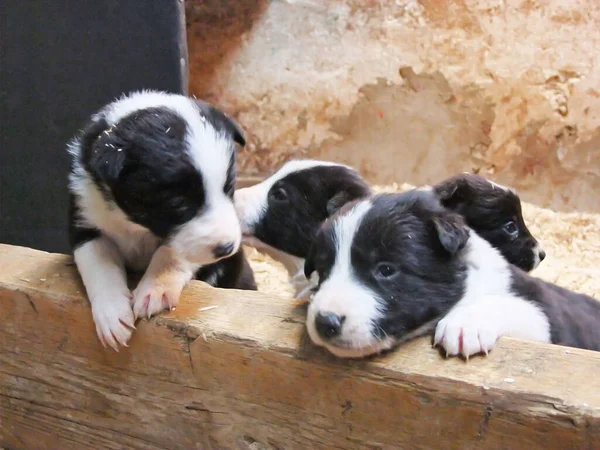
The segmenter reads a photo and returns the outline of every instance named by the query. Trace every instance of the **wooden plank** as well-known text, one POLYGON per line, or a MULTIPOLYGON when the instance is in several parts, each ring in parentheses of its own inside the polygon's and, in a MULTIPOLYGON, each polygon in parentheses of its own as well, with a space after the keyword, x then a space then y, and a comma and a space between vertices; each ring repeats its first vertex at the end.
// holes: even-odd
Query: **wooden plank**
POLYGON ((249 292, 216 290, 196 281, 186 288, 177 311, 140 323, 127 349, 117 353, 104 349, 97 340, 87 301, 70 257, 0 244, 0 447, 10 449, 433 449, 587 449, 600 448, 600 353, 506 339, 487 357, 468 360, 445 359, 423 338, 385 356, 363 361, 340 361, 311 346, 304 333, 304 309, 290 300, 249 292), (217 308, 199 311, 209 305, 217 308))

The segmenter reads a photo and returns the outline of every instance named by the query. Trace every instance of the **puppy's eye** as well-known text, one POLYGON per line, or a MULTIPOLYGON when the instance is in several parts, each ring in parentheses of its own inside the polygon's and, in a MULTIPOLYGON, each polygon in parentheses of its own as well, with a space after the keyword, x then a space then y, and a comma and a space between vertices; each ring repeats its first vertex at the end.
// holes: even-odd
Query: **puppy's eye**
POLYGON ((382 279, 386 279, 391 277, 396 274, 397 270, 394 266, 388 263, 381 263, 376 267, 375 272, 376 277, 382 279))
POLYGON ((288 200, 288 195, 285 189, 280 187, 281 188, 277 188, 270 193, 270 195, 271 199, 277 202, 284 202, 288 200))
POLYGON ((517 227, 515 223, 513 221, 509 221, 503 226, 503 230, 510 236, 513 238, 517 237, 519 232, 517 227))

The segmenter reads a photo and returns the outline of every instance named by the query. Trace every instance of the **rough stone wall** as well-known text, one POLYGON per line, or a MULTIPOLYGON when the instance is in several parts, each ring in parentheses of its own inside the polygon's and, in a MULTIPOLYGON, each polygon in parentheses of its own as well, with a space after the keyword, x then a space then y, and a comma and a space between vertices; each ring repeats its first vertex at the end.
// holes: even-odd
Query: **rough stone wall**
POLYGON ((551 209, 600 211, 600 2, 594 0, 371 0, 188 0, 186 7, 190 69, 190 92, 217 104, 237 118, 247 131, 250 143, 240 158, 241 169, 249 174, 269 172, 293 156, 332 159, 354 165, 374 183, 406 182, 413 184, 431 183, 459 171, 474 171, 518 188, 525 200, 551 209))

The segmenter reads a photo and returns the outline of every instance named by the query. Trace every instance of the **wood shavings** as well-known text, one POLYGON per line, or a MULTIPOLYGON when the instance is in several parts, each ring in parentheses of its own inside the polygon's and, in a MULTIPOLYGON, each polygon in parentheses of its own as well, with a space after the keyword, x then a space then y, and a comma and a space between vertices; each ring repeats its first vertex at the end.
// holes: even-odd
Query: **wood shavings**
POLYGON ((214 306, 210 306, 199 308, 198 311, 202 312, 211 310, 219 307, 216 305, 212 305, 214 306))

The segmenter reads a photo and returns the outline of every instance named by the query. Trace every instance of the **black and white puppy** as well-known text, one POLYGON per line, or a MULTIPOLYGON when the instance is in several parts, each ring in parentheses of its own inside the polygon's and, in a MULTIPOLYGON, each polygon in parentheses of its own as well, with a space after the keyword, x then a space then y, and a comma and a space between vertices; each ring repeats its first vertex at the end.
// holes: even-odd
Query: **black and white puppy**
POLYGON ((313 160, 292 160, 283 165, 277 172, 258 184, 235 192, 235 205, 241 224, 244 242, 271 256, 284 265, 296 290, 296 297, 300 298, 305 297, 316 282, 307 280, 304 275, 304 262, 317 232, 323 221, 347 202, 370 195, 371 189, 354 168, 330 162, 313 160))
POLYGON ((524 221, 519 196, 513 189, 495 183, 483 177, 468 173, 464 173, 444 180, 433 187, 434 192, 440 197, 442 205, 457 212, 465 218, 467 225, 501 252, 508 262, 528 272, 537 267, 546 255, 539 243, 531 234, 524 221))
POLYGON ((235 143, 245 145, 244 134, 237 124, 217 109, 203 102, 179 95, 150 91, 130 93, 109 104, 93 116, 83 131, 68 144, 72 162, 69 178, 70 200, 70 238, 76 264, 88 294, 98 335, 102 343, 116 349, 129 341, 136 317, 147 317, 176 306, 182 289, 194 276, 216 287, 256 289, 252 272, 240 248, 241 230, 233 204, 235 180, 235 143), (126 270, 145 273, 132 295, 127 285, 126 270))
POLYGON ((497 249, 470 229, 462 216, 443 207, 434 193, 421 190, 413 190, 402 194, 382 194, 346 205, 338 214, 327 221, 319 232, 305 266, 307 276, 317 270, 319 277, 319 286, 308 308, 307 327, 312 341, 341 357, 361 357, 389 349, 406 340, 436 328, 435 343, 441 345, 449 355, 462 355, 466 357, 491 350, 499 337, 506 336, 600 351, 600 303, 589 297, 563 289, 533 277, 505 260, 497 249))
MULTIPOLYGON (((347 202, 371 195, 371 189, 354 168, 332 162, 311 160, 292 160, 282 166, 279 170, 259 184, 236 191, 235 202, 242 228, 244 242, 269 255, 284 265, 296 290, 296 297, 305 297, 317 282, 315 277, 310 281, 305 278, 302 267, 319 226, 324 220, 347 202)), ((527 271, 536 267, 546 255, 524 224, 519 196, 511 189, 497 184, 477 175, 462 174, 447 179, 425 190, 432 189, 447 207, 461 213, 466 219, 468 224, 502 253, 508 261, 527 271)))

